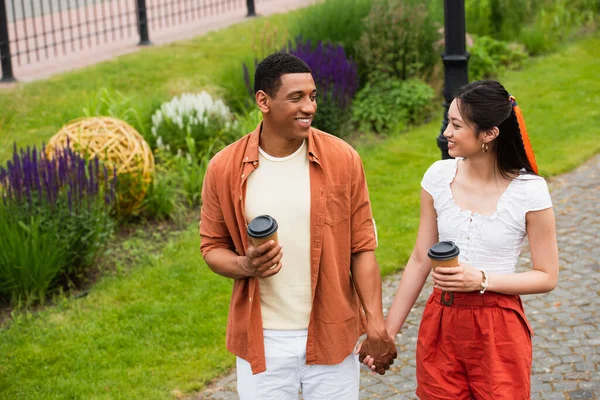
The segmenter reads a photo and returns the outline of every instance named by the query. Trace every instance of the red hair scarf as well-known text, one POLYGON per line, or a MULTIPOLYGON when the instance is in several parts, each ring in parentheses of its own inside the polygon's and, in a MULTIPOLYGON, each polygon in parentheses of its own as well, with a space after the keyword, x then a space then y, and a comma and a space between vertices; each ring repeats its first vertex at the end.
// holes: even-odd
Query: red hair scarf
POLYGON ((511 103, 516 116, 522 140, 526 154, 528 160, 531 165, 534 172, 538 175, 538 169, 533 150, 526 127, 523 117, 522 112, 516 101, 516 100, 513 96, 509 96, 509 100, 511 103))

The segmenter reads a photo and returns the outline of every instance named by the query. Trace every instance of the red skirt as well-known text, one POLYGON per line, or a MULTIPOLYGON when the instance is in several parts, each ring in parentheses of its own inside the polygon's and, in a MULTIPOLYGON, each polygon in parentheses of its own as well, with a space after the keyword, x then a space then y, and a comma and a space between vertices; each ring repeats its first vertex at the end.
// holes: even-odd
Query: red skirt
POLYGON ((426 305, 419 330, 416 356, 417 360, 417 396, 423 400, 469 400, 473 399, 480 400, 530 400, 530 378, 532 359, 532 344, 531 339, 533 332, 525 316, 520 296, 490 292, 450 293, 435 288, 426 305))

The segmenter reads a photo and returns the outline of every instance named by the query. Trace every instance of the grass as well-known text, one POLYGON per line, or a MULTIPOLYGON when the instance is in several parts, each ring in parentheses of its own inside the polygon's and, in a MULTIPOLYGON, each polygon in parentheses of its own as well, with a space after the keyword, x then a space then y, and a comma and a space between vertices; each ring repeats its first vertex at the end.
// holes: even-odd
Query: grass
MULTIPOLYGON (((232 367, 234 359, 225 349, 226 314, 232 285, 230 280, 216 276, 204 265, 198 249, 197 225, 193 224, 185 234, 173 239, 157 256, 150 255, 126 272, 104 278, 82 299, 65 299, 56 306, 35 314, 17 313, 12 322, 0 331, 0 398, 87 399, 154 399, 175 398, 201 389, 207 382, 232 367)), ((12 142, 18 139, 19 144, 37 143, 50 137, 62 123, 79 113, 83 98, 94 95, 101 86, 115 89, 133 97, 136 103, 150 105, 153 99, 209 86, 223 64, 235 60, 238 53, 246 51, 253 34, 264 22, 259 19, 191 41, 142 51, 74 73, 0 92, 0 160, 9 157, 12 142)), ((542 175, 549 176, 569 170, 600 150, 598 135, 600 123, 600 82, 596 78, 600 65, 600 38, 596 36, 566 47, 561 53, 530 61, 523 71, 509 72, 501 79, 517 98, 524 112, 542 175)), ((441 123, 437 120, 403 134, 357 146, 366 168, 375 217, 378 222, 380 245, 377 254, 384 275, 401 268, 412 249, 418 222, 418 202, 419 184, 424 170, 440 156, 435 141, 441 123)), ((275 16, 269 22, 283 24, 286 16, 275 16)))
POLYGON ((126 276, 116 276, 105 279, 91 290, 88 296, 79 300, 66 300, 56 308, 48 309, 33 316, 22 314, 15 319, 8 328, 0 332, 0 398, 13 399, 101 399, 168 398, 176 393, 187 393, 201 388, 216 374, 222 373, 233 363, 233 357, 224 350, 227 308, 232 282, 218 277, 210 271, 202 261, 198 249, 197 229, 191 229, 179 239, 169 244, 161 255, 146 259, 142 268, 135 268, 126 276))

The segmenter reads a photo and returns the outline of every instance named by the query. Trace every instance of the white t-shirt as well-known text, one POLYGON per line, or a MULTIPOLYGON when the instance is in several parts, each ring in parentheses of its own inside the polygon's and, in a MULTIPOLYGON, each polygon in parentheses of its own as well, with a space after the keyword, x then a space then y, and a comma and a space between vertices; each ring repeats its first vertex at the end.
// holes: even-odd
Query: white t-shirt
POLYGON ((553 207, 546 181, 541 177, 531 174, 522 174, 511 182, 498 201, 496 210, 490 217, 466 210, 461 210, 454 200, 450 186, 456 174, 458 159, 436 161, 425 173, 420 186, 432 196, 437 214, 439 241, 453 241, 460 249, 459 261, 468 263, 487 272, 494 272, 504 274, 514 274, 516 265, 526 234, 526 212, 542 210, 553 207))
POLYGON ((310 176, 306 141, 291 155, 281 158, 272 157, 259 147, 259 167, 248 176, 246 191, 245 214, 248 223, 254 218, 263 214, 271 215, 278 223, 278 241, 283 247, 282 268, 278 274, 265 279, 259 278, 261 309, 264 329, 281 330, 296 330, 307 329, 312 305, 310 247, 310 176))

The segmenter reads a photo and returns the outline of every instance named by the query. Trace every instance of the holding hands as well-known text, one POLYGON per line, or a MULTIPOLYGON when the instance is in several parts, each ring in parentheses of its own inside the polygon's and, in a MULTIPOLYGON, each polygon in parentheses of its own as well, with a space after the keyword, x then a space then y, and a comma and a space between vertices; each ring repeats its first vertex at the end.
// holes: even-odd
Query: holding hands
POLYGON ((359 355, 359 361, 370 367, 374 371, 383 376, 394 362, 394 360, 397 356, 396 346, 393 337, 392 339, 384 328, 383 332, 375 331, 373 332, 367 331, 367 338, 361 343, 359 345, 356 351, 359 355))

